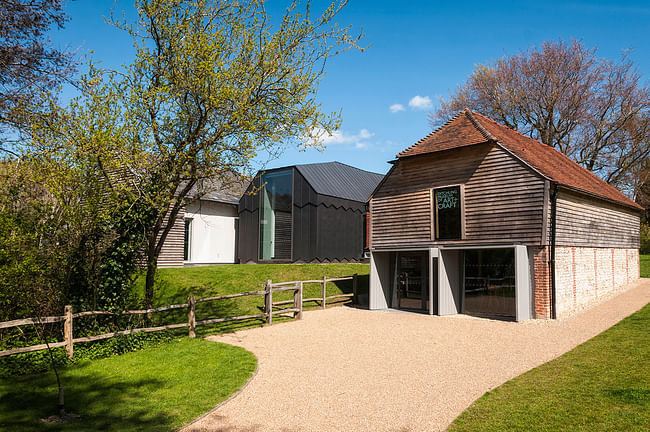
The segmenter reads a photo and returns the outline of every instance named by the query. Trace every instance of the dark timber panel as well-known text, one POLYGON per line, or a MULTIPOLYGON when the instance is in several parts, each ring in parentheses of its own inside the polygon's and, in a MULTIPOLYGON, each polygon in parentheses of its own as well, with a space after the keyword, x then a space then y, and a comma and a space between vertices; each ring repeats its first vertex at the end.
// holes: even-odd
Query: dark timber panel
POLYGON ((639 248, 640 244, 639 230, 640 222, 640 215, 636 212, 608 202, 560 189, 557 200, 557 224, 556 245, 562 246, 602 247, 623 248, 639 248))
POLYGON ((294 172, 293 239, 293 250, 294 256, 303 261, 311 261, 316 259, 317 255, 317 244, 316 231, 318 227, 316 220, 317 214, 317 195, 301 174, 296 169, 294 172))
POLYGON ((541 244, 544 192, 544 179, 498 146, 487 144, 408 159, 400 160, 371 201, 372 227, 372 247, 400 246, 432 243, 433 209, 431 199, 431 189, 456 184, 464 184, 465 241, 514 241, 529 244, 541 244))
POLYGON ((316 260, 323 261, 358 260, 362 258, 363 250, 363 225, 365 209, 364 203, 318 194, 317 219, 318 228, 317 233, 318 238, 317 242, 318 246, 316 260))
POLYGON ((257 187, 259 187, 260 181, 259 177, 256 177, 241 198, 238 206, 239 222, 238 243, 239 263, 257 262, 258 258, 259 232, 259 203, 260 197, 259 192, 255 193, 257 187))

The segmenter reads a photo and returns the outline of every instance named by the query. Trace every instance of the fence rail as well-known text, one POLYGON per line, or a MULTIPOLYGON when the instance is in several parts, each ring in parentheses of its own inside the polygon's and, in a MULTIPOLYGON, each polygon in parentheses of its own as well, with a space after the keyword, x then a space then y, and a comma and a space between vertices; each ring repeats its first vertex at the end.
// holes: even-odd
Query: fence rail
POLYGON ((55 316, 36 318, 29 318, 0 322, 0 329, 17 327, 25 325, 37 325, 63 322, 64 329, 64 341, 23 347, 0 351, 0 357, 16 354, 24 353, 65 346, 69 358, 73 358, 74 350, 74 343, 93 342, 118 336, 144 332, 153 332, 187 327, 189 337, 194 339, 196 326, 252 319, 266 319, 267 324, 271 324, 274 315, 291 313, 295 319, 302 319, 303 302, 312 301, 320 301, 322 309, 326 307, 326 301, 338 298, 348 297, 357 298, 358 278, 356 274, 348 277, 326 278, 315 280, 283 282, 274 283, 270 280, 266 281, 264 290, 253 291, 195 299, 193 295, 188 296, 188 303, 162 306, 157 308, 116 312, 102 311, 87 311, 72 313, 72 306, 66 305, 62 316, 55 316), (107 315, 139 315, 156 313, 175 309, 188 309, 188 318, 187 322, 151 327, 129 329, 97 335, 74 338, 73 333, 73 321, 78 318, 90 316, 107 315), (264 313, 231 317, 196 320, 196 304, 235 298, 253 295, 265 295, 264 313), (353 280, 353 293, 326 296, 326 283, 346 280, 353 280), (321 297, 303 299, 303 287, 304 283, 318 283, 322 284, 321 297), (284 292, 293 291, 293 299, 273 303, 273 293, 284 292), (273 310, 279 306, 292 303, 292 307, 273 310))

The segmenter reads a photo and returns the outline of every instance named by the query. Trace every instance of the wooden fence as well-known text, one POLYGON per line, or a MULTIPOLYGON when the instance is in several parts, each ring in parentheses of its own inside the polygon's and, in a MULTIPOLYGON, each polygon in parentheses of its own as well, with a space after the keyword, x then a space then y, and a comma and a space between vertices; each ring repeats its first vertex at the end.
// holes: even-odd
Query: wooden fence
POLYGON ((63 322, 64 330, 64 341, 0 351, 0 357, 41 350, 65 346, 69 358, 73 358, 74 348, 74 343, 91 342, 119 336, 142 332, 151 332, 188 327, 188 337, 194 338, 196 326, 252 319, 266 319, 267 324, 271 324, 274 315, 292 313, 295 319, 302 319, 303 302, 319 301, 324 309, 327 301, 337 298, 352 297, 355 301, 357 296, 358 280, 357 273, 352 276, 336 278, 328 278, 324 277, 320 280, 297 281, 274 283, 270 280, 266 281, 264 290, 232 294, 196 299, 190 294, 187 303, 163 306, 158 308, 117 312, 97 311, 88 311, 73 313, 72 306, 65 306, 63 316, 56 316, 37 318, 30 318, 0 322, 0 329, 16 327, 26 325, 38 325, 63 322), (102 315, 139 315, 156 313, 176 309, 187 309, 188 317, 187 322, 146 328, 136 328, 91 336, 73 338, 73 320, 82 317, 102 315), (196 320, 196 304, 252 295, 265 295, 264 313, 231 317, 196 320), (353 293, 330 296, 326 296, 326 283, 344 280, 353 280, 353 293), (303 299, 303 285, 307 283, 318 283, 322 284, 321 297, 303 299), (293 299, 274 303, 272 297, 275 292, 293 291, 293 299), (284 304, 292 304, 292 307, 273 310, 284 304))

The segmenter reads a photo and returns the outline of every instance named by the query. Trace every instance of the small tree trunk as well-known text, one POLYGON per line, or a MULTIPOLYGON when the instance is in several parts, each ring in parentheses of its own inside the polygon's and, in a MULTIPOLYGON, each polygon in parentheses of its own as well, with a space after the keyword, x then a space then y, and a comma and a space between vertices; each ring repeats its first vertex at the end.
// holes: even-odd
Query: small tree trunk
POLYGON ((156 251, 156 244, 157 230, 154 230, 149 236, 147 248, 147 270, 145 282, 145 307, 149 309, 153 307, 154 287, 155 275, 157 267, 157 261, 158 257, 156 251))
MULTIPOLYGON (((64 401, 64 392, 63 387, 62 387, 59 382, 58 403, 58 408, 59 416, 60 418, 64 418, 66 417, 64 401)), ((58 379, 58 375, 57 373, 57 377, 58 379)))
POLYGON ((155 275, 157 267, 155 259, 149 259, 147 263, 147 270, 145 284, 145 306, 149 309, 153 307, 154 285, 155 275))

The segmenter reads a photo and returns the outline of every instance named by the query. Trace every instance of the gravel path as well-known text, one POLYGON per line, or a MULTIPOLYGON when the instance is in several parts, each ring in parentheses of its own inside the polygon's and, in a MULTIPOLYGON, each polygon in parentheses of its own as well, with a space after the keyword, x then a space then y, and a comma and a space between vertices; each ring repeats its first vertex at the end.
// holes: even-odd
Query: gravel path
POLYGON ((259 359, 258 373, 241 393, 186 429, 192 431, 418 431, 444 430, 460 413, 485 392, 526 371, 556 357, 601 332, 650 302, 650 279, 632 284, 627 291, 591 309, 561 321, 532 321, 521 323, 504 322, 465 316, 440 317, 398 312, 375 312, 342 307, 306 312, 301 320, 214 337, 214 340, 241 346, 253 352, 259 359))

